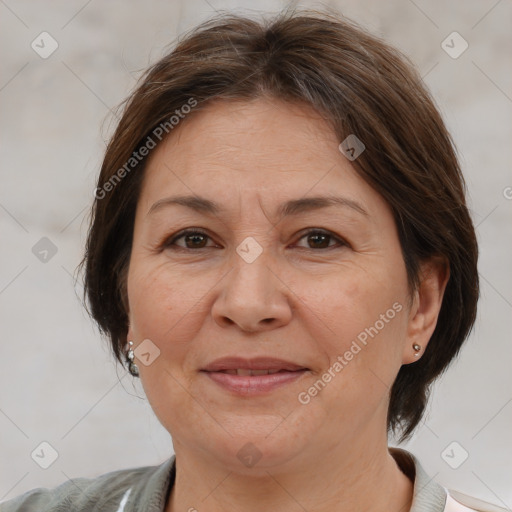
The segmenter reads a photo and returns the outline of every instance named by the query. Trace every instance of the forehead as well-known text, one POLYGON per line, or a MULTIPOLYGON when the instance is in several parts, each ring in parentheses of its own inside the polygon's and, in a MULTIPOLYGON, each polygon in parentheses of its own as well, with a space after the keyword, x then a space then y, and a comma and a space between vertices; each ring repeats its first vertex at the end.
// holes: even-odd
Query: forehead
POLYGON ((287 167, 292 168, 294 163, 301 163, 318 159, 326 153, 325 148, 330 147, 338 158, 337 147, 339 143, 331 127, 313 108, 305 104, 292 104, 269 98, 260 98, 249 101, 238 101, 219 100, 211 102, 199 111, 194 111, 179 124, 156 150, 155 157, 165 152, 173 151, 175 157, 181 160, 205 160, 236 167, 238 161, 240 169, 252 168, 256 165, 270 165, 278 163, 281 169, 286 161, 290 163, 287 167), (256 159, 249 163, 249 158, 256 159))
POLYGON ((222 100, 214 102, 184 119, 152 153, 146 167, 144 182, 140 200, 146 213, 155 201, 172 194, 196 194, 225 202, 239 203, 254 197, 267 203, 280 202, 285 199, 325 193, 341 192, 362 203, 379 201, 379 195, 356 173, 348 159, 340 153, 338 140, 331 126, 311 106, 286 103, 270 99, 257 99, 247 102, 222 100))

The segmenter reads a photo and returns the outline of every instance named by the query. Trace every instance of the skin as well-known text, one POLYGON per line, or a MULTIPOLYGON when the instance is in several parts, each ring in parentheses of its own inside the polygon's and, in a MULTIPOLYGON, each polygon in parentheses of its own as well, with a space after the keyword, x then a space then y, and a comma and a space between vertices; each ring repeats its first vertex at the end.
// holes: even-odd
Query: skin
POLYGON ((261 98, 250 102, 218 101, 188 116, 150 156, 136 212, 133 245, 128 275, 129 337, 137 345, 148 338, 161 352, 148 366, 137 361, 145 393, 157 417, 172 436, 177 466, 176 481, 166 508, 167 512, 243 510, 247 512, 271 509, 284 511, 409 511, 414 487, 388 452, 386 424, 389 390, 401 366, 419 360, 434 330, 449 272, 435 261, 424 263, 422 285, 411 296, 397 232, 390 207, 378 193, 362 180, 338 148, 340 142, 325 121, 310 107, 261 98), (310 369, 299 380, 261 396, 235 396, 198 371, 211 361, 226 355, 280 357, 310 369), (298 400, 350 347, 358 334, 374 324, 397 302, 402 308, 306 405, 298 400), (276 207, 286 200, 327 194, 341 195, 363 206, 366 216, 348 207, 329 207, 278 219, 276 207), (201 196, 221 203, 226 212, 208 215, 179 205, 165 206, 147 214, 156 201, 177 194, 201 196), (250 264, 235 249, 248 237, 255 238, 263 252, 250 264), (262 458, 250 468, 243 464, 236 454, 248 442, 262 458), (201 228, 208 236, 172 241, 172 236, 185 228, 201 228), (328 237, 305 236, 309 227, 327 231, 328 237), (413 342, 423 346, 419 357, 414 355, 413 342))

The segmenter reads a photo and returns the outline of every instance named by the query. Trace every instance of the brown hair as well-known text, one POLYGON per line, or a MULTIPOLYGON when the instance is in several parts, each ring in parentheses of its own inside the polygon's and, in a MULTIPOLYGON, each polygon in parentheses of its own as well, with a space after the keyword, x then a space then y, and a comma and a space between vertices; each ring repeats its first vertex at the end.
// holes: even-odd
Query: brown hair
POLYGON ((450 275, 436 327, 423 357, 413 364, 402 366, 390 391, 388 430, 402 432, 401 441, 409 437, 424 413, 430 386, 455 357, 474 324, 479 291, 477 266, 478 250, 474 229, 465 201, 465 185, 452 140, 431 97, 408 59, 392 47, 341 16, 313 11, 285 11, 272 19, 259 21, 227 13, 208 20, 183 38, 174 49, 145 71, 136 89, 125 101, 123 114, 107 148, 98 182, 84 258, 80 265, 85 267, 84 295, 101 332, 108 335, 115 355, 121 362, 128 329, 126 279, 131 249, 135 212, 147 158, 131 161, 135 152, 145 145, 158 126, 169 126, 169 118, 192 99, 199 109, 215 98, 247 100, 263 96, 311 105, 326 118, 341 141, 354 133, 367 148, 352 164, 359 175, 385 198, 394 213, 411 291, 419 285, 419 263, 439 254, 449 262, 450 275))

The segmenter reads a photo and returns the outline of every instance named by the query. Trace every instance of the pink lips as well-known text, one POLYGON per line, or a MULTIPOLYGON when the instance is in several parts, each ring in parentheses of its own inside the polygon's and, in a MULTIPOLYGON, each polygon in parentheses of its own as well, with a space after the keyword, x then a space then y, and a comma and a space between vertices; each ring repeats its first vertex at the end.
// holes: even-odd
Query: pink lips
POLYGON ((296 380, 307 372, 308 368, 284 360, 266 357, 247 359, 239 357, 228 357, 215 360, 200 371, 224 388, 237 394, 254 395, 266 393, 296 380))

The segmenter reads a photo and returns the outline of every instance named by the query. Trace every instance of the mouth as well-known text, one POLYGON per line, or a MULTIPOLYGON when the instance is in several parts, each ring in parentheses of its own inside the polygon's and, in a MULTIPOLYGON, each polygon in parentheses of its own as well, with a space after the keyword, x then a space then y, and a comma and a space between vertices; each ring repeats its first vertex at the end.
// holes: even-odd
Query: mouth
POLYGON ((238 395, 259 395, 268 393, 296 381, 310 371, 310 369, 288 361, 269 358, 245 359, 237 357, 230 357, 216 360, 200 371, 212 381, 224 389, 238 395))
POLYGON ((246 368, 239 368, 237 369, 231 369, 221 370, 217 373, 225 373, 230 375, 247 376, 272 375, 277 373, 290 371, 289 370, 279 369, 268 369, 254 370, 246 368))

